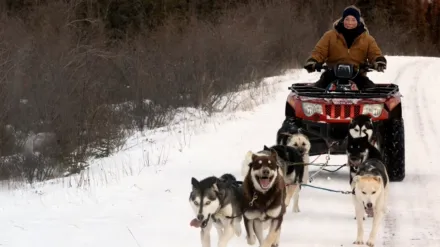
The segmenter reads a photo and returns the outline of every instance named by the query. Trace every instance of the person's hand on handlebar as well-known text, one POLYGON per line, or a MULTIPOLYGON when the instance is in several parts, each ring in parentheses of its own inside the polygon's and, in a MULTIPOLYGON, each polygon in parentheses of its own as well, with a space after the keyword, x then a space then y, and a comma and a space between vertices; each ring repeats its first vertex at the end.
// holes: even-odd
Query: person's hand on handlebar
POLYGON ((386 68, 386 63, 381 61, 375 61, 373 65, 375 70, 377 70, 379 72, 383 72, 386 68))
POLYGON ((318 62, 312 58, 306 61, 306 65, 303 67, 309 72, 307 73, 311 73, 315 71, 316 70, 316 66, 318 62))
POLYGON ((383 72, 386 68, 387 62, 385 58, 385 57, 380 56, 376 58, 374 63, 373 64, 374 69, 379 72, 383 72))

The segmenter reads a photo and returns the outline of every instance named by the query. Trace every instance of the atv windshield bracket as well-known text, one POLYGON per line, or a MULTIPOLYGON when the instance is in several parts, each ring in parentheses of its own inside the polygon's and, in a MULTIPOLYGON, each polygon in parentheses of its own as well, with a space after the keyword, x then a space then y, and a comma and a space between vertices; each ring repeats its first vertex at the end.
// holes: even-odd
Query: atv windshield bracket
POLYGON ((337 65, 336 69, 334 72, 336 77, 343 79, 350 79, 352 78, 354 73, 353 66, 354 65, 344 64, 341 64, 337 65))

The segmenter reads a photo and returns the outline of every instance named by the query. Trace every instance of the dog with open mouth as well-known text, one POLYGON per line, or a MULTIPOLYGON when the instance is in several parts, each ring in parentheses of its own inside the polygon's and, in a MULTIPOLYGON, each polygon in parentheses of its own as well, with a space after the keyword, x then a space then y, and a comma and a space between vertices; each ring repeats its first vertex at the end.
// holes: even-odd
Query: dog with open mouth
POLYGON ((366 212, 368 216, 373 218, 373 223, 369 238, 366 243, 370 247, 374 247, 377 232, 386 212, 386 204, 388 199, 389 187, 389 181, 386 166, 380 159, 373 158, 369 158, 363 162, 354 176, 352 185, 353 193, 352 197, 355 209, 357 222, 357 237, 354 243, 362 246, 364 233, 363 224, 363 216, 366 212))
POLYGON ((281 169, 277 161, 277 152, 271 148, 268 152, 257 154, 252 153, 248 171, 243 181, 244 211, 243 215, 247 237, 247 241, 249 245, 253 245, 258 238, 260 247, 274 247, 278 246, 280 237, 281 227, 286 209, 285 203, 286 193, 286 188, 281 169), (269 231, 266 237, 262 237, 265 224, 269 225, 269 231))

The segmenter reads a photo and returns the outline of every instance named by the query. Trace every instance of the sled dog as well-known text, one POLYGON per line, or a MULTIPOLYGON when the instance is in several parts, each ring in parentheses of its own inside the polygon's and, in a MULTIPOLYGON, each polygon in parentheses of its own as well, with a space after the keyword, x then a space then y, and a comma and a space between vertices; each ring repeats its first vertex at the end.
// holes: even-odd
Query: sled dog
MULTIPOLYGON (((293 134, 287 141, 287 145, 293 147, 299 151, 303 157, 303 161, 306 165, 310 163, 309 152, 311 148, 311 143, 308 137, 305 135, 301 133, 296 133, 298 134, 293 134)), ((309 166, 307 165, 305 166, 304 167, 304 175, 302 180, 304 184, 308 184, 309 180, 309 166)), ((298 211, 299 213, 299 208, 298 211)))
POLYGON ((253 152, 249 151, 247 153, 243 165, 247 165, 249 170, 249 165, 252 161, 252 155, 270 155, 272 150, 276 152, 277 160, 277 164, 281 169, 284 181, 286 185, 286 198, 285 203, 287 209, 293 196, 294 203, 293 208, 293 212, 300 212, 299 207, 299 194, 301 189, 300 185, 304 182, 307 177, 305 173, 305 168, 308 167, 303 165, 305 162, 302 153, 297 149, 290 146, 280 145, 275 145, 268 148, 265 144, 263 150, 260 151, 254 154, 253 152))
MULTIPOLYGON (((277 145, 285 145, 290 146, 296 149, 300 152, 303 157, 303 160, 306 165, 304 167, 304 175, 302 178, 302 183, 307 184, 309 183, 309 168, 308 164, 310 163, 310 158, 309 153, 312 146, 308 137, 305 135, 301 133, 301 129, 298 129, 298 132, 292 134, 281 132, 276 134, 279 136, 287 136, 287 138, 278 138, 277 141, 277 145)), ((293 208, 294 212, 299 212, 299 207, 295 207, 293 208)))
POLYGON ((278 156, 276 151, 271 149, 269 154, 252 154, 248 171, 243 181, 244 203, 244 219, 247 243, 253 246, 258 238, 260 247, 267 247, 278 246, 283 219, 286 209, 285 204, 286 190, 282 172, 277 160, 278 156), (269 224, 269 230, 267 235, 263 238, 263 224, 269 224))
POLYGON ((189 198, 189 202, 195 214, 196 218, 191 221, 191 226, 197 227, 201 227, 201 241, 202 247, 210 247, 210 233, 213 225, 216 227, 219 238, 218 247, 226 247, 234 234, 238 237, 241 235, 241 223, 243 215, 243 192, 241 184, 238 183, 233 175, 229 174, 224 174, 219 178, 214 176, 208 177, 200 181, 193 177, 191 180, 192 188, 189 198))
POLYGON ((350 179, 349 181, 350 185, 353 181, 353 177, 358 170, 359 166, 368 159, 373 158, 377 159, 382 160, 382 156, 378 149, 371 144, 368 140, 367 136, 357 138, 353 138, 349 137, 347 143, 347 152, 348 164, 350 171, 350 179))
POLYGON ((349 136, 353 138, 359 138, 368 137, 368 141, 372 141, 373 134, 374 132, 373 123, 371 117, 367 115, 358 115, 358 116, 352 119, 349 125, 349 136))
POLYGON ((380 224, 383 219, 386 212, 386 206, 389 190, 389 180, 385 164, 379 159, 373 158, 369 158, 363 162, 354 176, 352 186, 353 192, 353 196, 352 196, 356 214, 357 226, 357 237, 354 244, 363 244, 363 237, 364 233, 363 224, 363 217, 366 212, 369 217, 373 217, 373 225, 368 239, 366 243, 368 246, 373 247, 380 224))

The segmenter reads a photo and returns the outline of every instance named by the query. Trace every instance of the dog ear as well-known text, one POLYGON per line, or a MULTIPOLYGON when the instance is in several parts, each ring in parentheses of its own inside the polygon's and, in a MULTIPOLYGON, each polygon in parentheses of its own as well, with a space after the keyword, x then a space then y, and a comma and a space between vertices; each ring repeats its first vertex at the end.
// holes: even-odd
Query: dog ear
POLYGON ((215 192, 219 192, 219 187, 218 189, 217 183, 214 183, 212 187, 215 192))
POLYGON ((251 159, 253 163, 254 160, 255 162, 255 158, 256 160, 258 156, 252 153, 251 159))
POLYGON ((265 145, 264 146, 264 150, 270 150, 270 148, 265 145))
POLYGON ((382 181, 382 177, 380 176, 376 176, 372 177, 375 178, 373 179, 380 183, 382 181))
POLYGON ((353 178, 353 182, 358 183, 360 179, 360 176, 358 175, 353 178))
POLYGON ((191 183, 193 187, 197 188, 199 184, 199 182, 196 178, 192 177, 191 179, 191 183))

